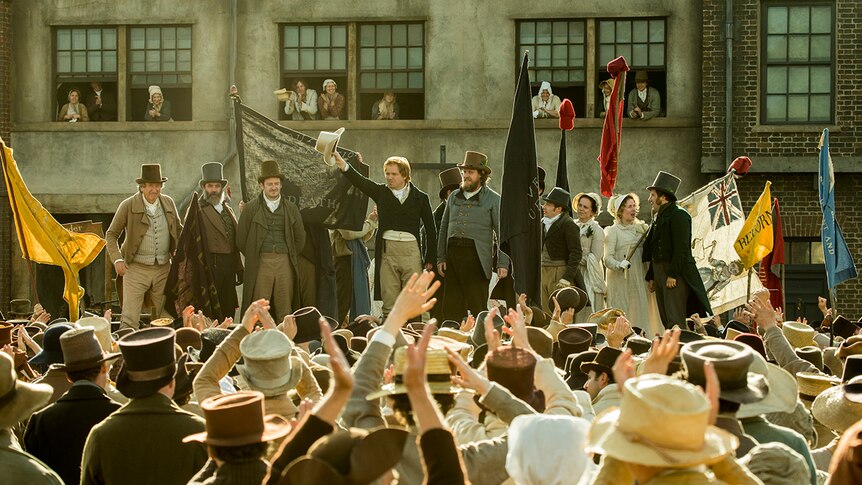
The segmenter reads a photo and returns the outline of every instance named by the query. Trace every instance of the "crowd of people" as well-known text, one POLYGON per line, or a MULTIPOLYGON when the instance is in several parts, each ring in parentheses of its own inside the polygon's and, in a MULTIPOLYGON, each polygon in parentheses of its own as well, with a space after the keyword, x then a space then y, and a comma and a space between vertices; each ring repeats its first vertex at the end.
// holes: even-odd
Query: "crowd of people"
POLYGON ((862 476, 862 323, 834 314, 821 299, 822 322, 788 321, 770 304, 768 292, 758 292, 729 319, 713 316, 690 251, 690 216, 676 202, 680 179, 662 171, 648 188, 653 223, 640 221, 638 194, 619 194, 606 202, 615 223, 605 229, 595 220, 605 202, 598 194, 543 187, 542 301, 499 291, 517 270, 499 245, 501 196, 487 185, 492 172, 485 154, 468 150, 461 164, 440 174, 439 205, 411 181, 410 162, 391 156, 382 165, 385 183, 371 181, 329 147, 323 155, 345 179, 377 204, 360 231, 333 230, 331 244, 339 286, 338 315, 325 315, 313 305, 302 305, 314 276, 305 251, 309 237, 298 208, 281 192, 285 179, 274 160, 261 162, 258 179, 261 194, 232 208, 221 164, 211 162, 201 167, 200 238, 217 303, 206 312, 187 305, 177 319, 164 316, 165 285, 184 226, 173 200, 160 192, 166 181, 159 165, 142 165, 137 192, 121 203, 106 235, 108 256, 121 280, 122 314, 86 315, 73 323, 18 300, 0 331, 0 475, 8 483, 154 484, 459 483, 488 484, 855 484, 862 476), (364 247, 374 237, 373 264, 364 247), (382 302, 380 316, 369 310, 376 299, 382 302))

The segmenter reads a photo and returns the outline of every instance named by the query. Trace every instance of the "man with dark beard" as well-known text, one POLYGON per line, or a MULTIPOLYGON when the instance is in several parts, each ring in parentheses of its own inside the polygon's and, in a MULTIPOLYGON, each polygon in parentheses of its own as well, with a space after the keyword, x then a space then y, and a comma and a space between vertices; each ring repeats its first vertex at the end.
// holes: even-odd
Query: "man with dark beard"
POLYGON ((217 291, 220 309, 220 314, 207 316, 221 321, 227 317, 233 317, 238 306, 238 302, 235 287, 237 283, 242 281, 243 273, 243 265, 235 241, 237 222, 235 215, 227 203, 225 191, 228 182, 224 177, 222 164, 217 162, 203 164, 200 185, 204 192, 199 201, 203 215, 201 219, 210 266, 217 291))

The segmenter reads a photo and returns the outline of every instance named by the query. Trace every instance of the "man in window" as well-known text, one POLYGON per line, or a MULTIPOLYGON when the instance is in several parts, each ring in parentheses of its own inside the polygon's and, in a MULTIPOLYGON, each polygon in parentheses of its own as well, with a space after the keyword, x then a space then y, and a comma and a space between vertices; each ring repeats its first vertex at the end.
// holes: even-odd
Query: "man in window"
POLYGON ((116 101, 113 95, 105 91, 103 85, 98 81, 92 81, 90 84, 91 91, 87 96, 85 104, 91 121, 115 121, 117 117, 117 112, 116 101))
POLYGON ((661 109, 661 100, 660 95, 657 89, 649 86, 648 72, 644 71, 637 71, 635 79, 636 85, 636 89, 631 90, 628 97, 628 102, 629 116, 634 119, 638 119, 647 120, 659 116, 661 109))
POLYGON ((314 120, 318 119, 318 93, 313 89, 308 89, 304 79, 297 79, 293 81, 294 91, 288 92, 289 97, 285 104, 284 111, 286 115, 290 116, 292 120, 314 120))

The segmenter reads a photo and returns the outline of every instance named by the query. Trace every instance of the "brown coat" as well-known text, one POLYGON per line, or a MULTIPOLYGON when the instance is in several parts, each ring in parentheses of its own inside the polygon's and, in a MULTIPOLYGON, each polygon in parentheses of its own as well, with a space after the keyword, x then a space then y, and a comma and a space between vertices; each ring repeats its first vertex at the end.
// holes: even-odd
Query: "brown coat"
MULTIPOLYGON (((210 203, 201 205, 201 210, 204 216, 202 225, 207 242, 207 248, 210 253, 224 254, 228 254, 237 252, 236 245, 234 240, 228 240, 228 235, 225 229, 222 217, 210 203)), ((237 226, 237 220, 232 209, 225 203, 222 207, 229 213, 235 233, 237 226)))
MULTIPOLYGON (((263 210, 266 210, 262 192, 258 197, 251 200, 246 204, 240 216, 237 229, 236 240, 237 247, 245 257, 244 286, 241 313, 250 305, 260 264, 260 251, 266 235, 267 226, 263 210)), ((288 255, 295 271, 298 267, 299 255, 306 242, 306 233, 299 210, 295 204, 282 197, 285 210, 285 241, 289 251, 288 255)), ((298 297, 300 291, 294 291, 294 297, 298 297)))
MULTIPOLYGON (((128 264, 132 263, 142 240, 149 227, 149 219, 146 213, 143 195, 139 192, 120 203, 110 226, 106 232, 106 247, 111 264, 122 258, 128 264), (119 235, 125 231, 125 240, 121 248, 118 244, 119 235)), ((178 217, 176 206, 172 198, 160 194, 159 199, 166 218, 171 237, 170 254, 173 254, 177 247, 179 235, 182 229, 182 225, 178 217)))

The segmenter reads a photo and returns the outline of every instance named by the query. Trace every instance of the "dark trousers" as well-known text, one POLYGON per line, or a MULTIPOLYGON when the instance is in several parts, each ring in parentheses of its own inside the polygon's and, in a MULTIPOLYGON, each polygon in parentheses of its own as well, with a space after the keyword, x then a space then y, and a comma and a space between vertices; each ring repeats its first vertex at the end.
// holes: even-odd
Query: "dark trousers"
POLYGON ((468 309, 474 316, 487 309, 489 296, 488 290, 490 281, 486 276, 475 247, 470 240, 450 238, 446 258, 446 285, 444 298, 443 319, 461 321, 467 316, 468 309))
POLYGON ((208 316, 221 322, 227 317, 234 317, 237 309, 238 303, 236 292, 236 255, 232 254, 220 254, 214 253, 210 255, 211 265, 211 270, 215 286, 218 293, 218 298, 221 312, 217 315, 208 315, 208 316))
POLYGON ((681 274, 676 280, 676 286, 671 289, 666 286, 670 264, 668 261, 658 261, 652 263, 652 266, 655 278, 654 282, 656 298, 661 319, 664 326, 669 329, 678 324, 682 328, 686 328, 686 316, 687 301, 691 290, 681 274))
POLYGON ((350 311, 352 301, 353 293, 352 256, 349 255, 345 256, 340 256, 335 258, 336 283, 337 289, 337 302, 338 314, 335 316, 339 323, 344 322, 350 311))

